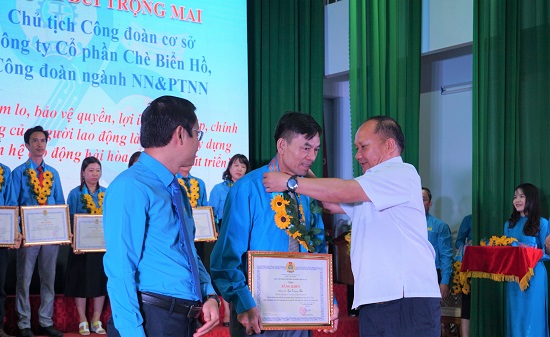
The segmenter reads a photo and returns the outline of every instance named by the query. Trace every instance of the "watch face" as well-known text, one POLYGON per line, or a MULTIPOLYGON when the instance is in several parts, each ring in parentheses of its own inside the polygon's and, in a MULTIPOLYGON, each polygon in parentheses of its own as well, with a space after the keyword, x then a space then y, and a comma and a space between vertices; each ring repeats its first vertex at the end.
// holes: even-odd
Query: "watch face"
POLYGON ((287 188, 292 191, 294 191, 298 186, 297 180, 295 178, 291 177, 287 182, 287 188))

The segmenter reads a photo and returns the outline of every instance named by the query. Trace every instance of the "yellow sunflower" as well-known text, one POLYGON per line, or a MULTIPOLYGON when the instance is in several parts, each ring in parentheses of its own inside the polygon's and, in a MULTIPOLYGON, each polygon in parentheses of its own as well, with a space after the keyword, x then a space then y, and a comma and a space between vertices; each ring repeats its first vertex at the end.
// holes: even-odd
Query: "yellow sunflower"
POLYGON ((40 195, 36 197, 37 201, 40 205, 44 205, 46 203, 47 199, 48 198, 42 195, 40 195))
POLYGON ((287 212, 278 212, 280 213, 276 213, 274 218, 276 226, 281 229, 287 229, 290 224, 290 219, 292 219, 293 218, 285 213, 287 212))
POLYGON ((29 169, 28 168, 27 173, 32 181, 33 177, 34 178, 38 177, 37 176, 35 171, 31 169, 29 169))
POLYGON ((46 196, 49 196, 51 193, 51 189, 49 187, 45 186, 43 186, 40 193, 46 196))
POLYGON ((44 179, 42 184, 44 188, 45 187, 49 187, 48 188, 52 187, 53 183, 52 181, 48 179, 44 179))
POLYGON ((199 190, 199 186, 191 186, 190 188, 190 192, 193 193, 197 193, 198 195, 199 190))
POLYGON ((30 180, 30 183, 35 186, 39 186, 40 183, 39 182, 38 178, 34 177, 33 176, 30 180))
POLYGON ((46 179, 50 179, 50 181, 53 177, 53 174, 49 171, 45 171, 43 174, 43 178, 46 179))
POLYGON ((285 198, 281 195, 277 195, 272 198, 271 203, 271 208, 277 213, 286 211, 286 206, 290 203, 289 201, 284 199, 285 198))

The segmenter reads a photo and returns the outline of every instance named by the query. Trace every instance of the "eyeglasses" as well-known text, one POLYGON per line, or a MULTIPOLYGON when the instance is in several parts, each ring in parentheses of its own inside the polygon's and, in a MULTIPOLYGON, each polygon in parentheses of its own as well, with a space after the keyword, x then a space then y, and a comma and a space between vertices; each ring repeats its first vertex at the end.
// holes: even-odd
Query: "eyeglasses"
POLYGON ((196 129, 193 128, 193 130, 197 132, 198 140, 199 141, 201 141, 204 134, 204 131, 203 131, 196 129))

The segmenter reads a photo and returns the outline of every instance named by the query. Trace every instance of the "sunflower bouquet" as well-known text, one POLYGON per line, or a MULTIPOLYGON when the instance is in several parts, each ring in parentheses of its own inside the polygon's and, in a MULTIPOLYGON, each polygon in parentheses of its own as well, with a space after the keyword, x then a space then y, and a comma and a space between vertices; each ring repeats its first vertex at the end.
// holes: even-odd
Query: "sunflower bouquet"
POLYGON ((503 235, 504 236, 497 237, 499 236, 492 236, 488 241, 484 240, 481 240, 480 243, 481 246, 509 246, 514 244, 512 243, 519 241, 515 238, 507 237, 503 235))
POLYGON ((0 191, 2 191, 2 188, 4 184, 4 170, 2 166, 0 166, 0 191))
POLYGON ((470 287, 471 281, 470 277, 466 277, 461 271, 462 263, 461 261, 455 261, 452 266, 453 273, 452 284, 453 282, 452 290, 452 294, 457 295, 462 293, 466 295, 470 293, 470 287))
POLYGON ((178 178, 178 181, 180 185, 184 188, 186 192, 190 202, 192 208, 194 208, 197 206, 199 197, 200 197, 200 189, 199 184, 197 179, 190 179, 189 184, 190 182, 190 187, 189 189, 182 178, 178 178))
POLYGON ((46 205, 47 199, 50 195, 53 184, 53 172, 46 170, 43 173, 43 177, 41 184, 34 169, 29 168, 25 172, 28 178, 28 183, 31 188, 30 190, 33 195, 37 201, 39 205, 46 205))
MULTIPOLYGON (((291 198, 287 192, 280 194, 275 194, 271 200, 271 208, 275 213, 274 218, 275 224, 279 229, 283 230, 291 237, 295 239, 306 249, 310 252, 314 252, 317 246, 323 242, 315 236, 323 231, 322 230, 314 226, 314 217, 311 217, 310 228, 308 229, 306 225, 304 210, 302 204, 298 200, 300 199, 298 193, 296 199, 291 198)), ((312 200, 310 207, 312 214, 318 214, 321 212, 321 208, 312 200)))
POLYGON ((98 195, 98 201, 99 207, 97 207, 91 195, 86 193, 82 194, 82 200, 84 204, 84 208, 88 211, 89 214, 96 215, 101 215, 102 213, 102 209, 105 192, 100 192, 98 195))

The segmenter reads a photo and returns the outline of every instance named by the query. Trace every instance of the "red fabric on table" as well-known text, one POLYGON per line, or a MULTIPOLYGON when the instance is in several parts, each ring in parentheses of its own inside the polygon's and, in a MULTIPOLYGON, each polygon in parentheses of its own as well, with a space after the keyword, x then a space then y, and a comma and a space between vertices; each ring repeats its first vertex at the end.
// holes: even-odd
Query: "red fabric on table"
POLYGON ((528 247, 498 246, 467 246, 463 256, 461 271, 470 277, 489 278, 498 281, 517 281, 524 290, 528 284, 528 281, 533 274, 533 269, 543 255, 542 250, 528 247))

